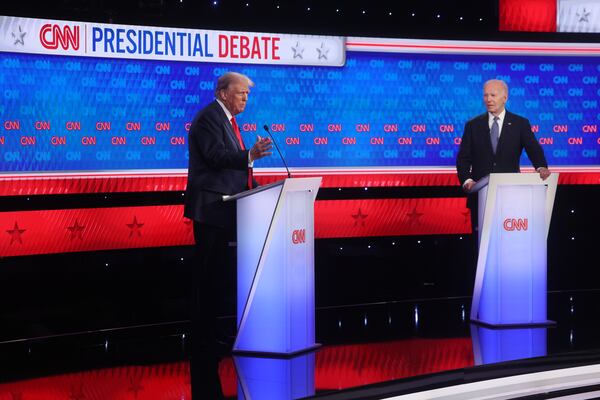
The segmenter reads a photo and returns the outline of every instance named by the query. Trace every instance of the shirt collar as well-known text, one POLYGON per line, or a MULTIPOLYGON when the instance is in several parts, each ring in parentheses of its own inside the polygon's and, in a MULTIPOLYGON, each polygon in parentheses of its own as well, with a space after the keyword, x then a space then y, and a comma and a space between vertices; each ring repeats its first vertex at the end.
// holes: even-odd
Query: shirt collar
MULTIPOLYGON (((506 109, 503 109, 501 113, 498 116, 498 122, 501 126, 505 117, 506 111, 506 109)), ((490 125, 493 123, 494 119, 495 116, 492 114, 488 112, 488 120, 490 125)))
POLYGON ((221 107, 225 113, 227 117, 228 121, 232 122, 231 121, 231 120, 233 117, 233 116, 229 110, 227 108, 219 99, 216 99, 217 102, 221 107))

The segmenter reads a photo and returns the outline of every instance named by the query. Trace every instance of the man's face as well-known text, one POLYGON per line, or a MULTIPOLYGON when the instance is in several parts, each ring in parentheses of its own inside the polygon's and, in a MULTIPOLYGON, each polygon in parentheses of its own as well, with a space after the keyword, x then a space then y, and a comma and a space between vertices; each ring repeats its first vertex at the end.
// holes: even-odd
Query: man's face
POLYGON ((240 81, 235 81, 229 85, 227 89, 226 89, 221 92, 222 97, 221 100, 230 112, 234 116, 244 111, 248 98, 250 92, 249 88, 248 83, 243 80, 238 80, 240 81))
POLYGON ((507 99, 508 95, 504 87, 501 83, 495 82, 490 82, 484 86, 484 103, 486 107, 487 111, 495 115, 500 114, 504 109, 507 99))

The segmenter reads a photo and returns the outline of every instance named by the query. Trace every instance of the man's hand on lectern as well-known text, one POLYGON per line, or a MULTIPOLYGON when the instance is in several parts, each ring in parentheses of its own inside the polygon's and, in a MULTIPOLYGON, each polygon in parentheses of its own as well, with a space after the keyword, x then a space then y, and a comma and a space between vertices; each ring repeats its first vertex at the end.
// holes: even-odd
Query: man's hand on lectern
POLYGON ((463 188, 463 190, 467 193, 469 193, 474 185, 476 184, 476 182, 472 180, 468 180, 468 181, 464 183, 463 188))
POLYGON ((546 180, 551 174, 551 173, 548 168, 544 167, 541 167, 536 170, 539 172, 540 177, 542 180, 546 180))

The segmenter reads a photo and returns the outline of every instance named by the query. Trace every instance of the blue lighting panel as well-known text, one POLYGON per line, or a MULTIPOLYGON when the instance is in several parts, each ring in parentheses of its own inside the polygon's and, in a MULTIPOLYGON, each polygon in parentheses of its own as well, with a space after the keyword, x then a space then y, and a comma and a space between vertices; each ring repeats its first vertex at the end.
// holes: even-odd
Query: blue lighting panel
MULTIPOLYGON (((594 57, 421 54, 401 54, 348 51, 344 67, 325 67, 225 64, 112 59, 3 53, 0 63, 0 80, 3 98, 0 107, 0 171, 79 171, 145 169, 187 169, 187 127, 196 112, 213 98, 215 81, 224 71, 235 70, 248 74, 255 82, 247 109, 239 119, 246 142, 251 143, 266 123, 270 126, 291 167, 453 167, 464 122, 483 111, 482 83, 489 78, 503 78, 510 86, 508 109, 529 118, 551 166, 581 166, 598 165, 599 84, 600 64, 594 57)), ((259 161, 257 167, 282 167, 276 155, 259 161)), ((523 165, 530 165, 523 155, 523 165)))

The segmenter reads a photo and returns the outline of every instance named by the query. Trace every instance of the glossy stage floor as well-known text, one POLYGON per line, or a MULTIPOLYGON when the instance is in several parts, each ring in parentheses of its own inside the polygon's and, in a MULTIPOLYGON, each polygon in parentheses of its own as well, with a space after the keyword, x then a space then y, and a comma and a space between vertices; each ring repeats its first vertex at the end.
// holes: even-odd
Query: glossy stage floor
MULTIPOLYGON (((317 340, 323 345, 319 350, 291 358, 270 359, 231 355, 226 344, 219 343, 190 360, 192 341, 188 321, 23 340, 12 340, 0 344, 0 399, 21 400, 47 399, 76 400, 119 399, 189 399, 193 396, 202 399, 292 399, 309 397, 339 399, 436 398, 453 399, 494 398, 593 398, 600 393, 600 324, 598 317, 599 291, 549 293, 549 317, 558 323, 549 328, 493 330, 468 323, 470 298, 452 298, 317 309, 317 340)), ((233 330, 234 318, 221 319, 224 328, 233 330)))

